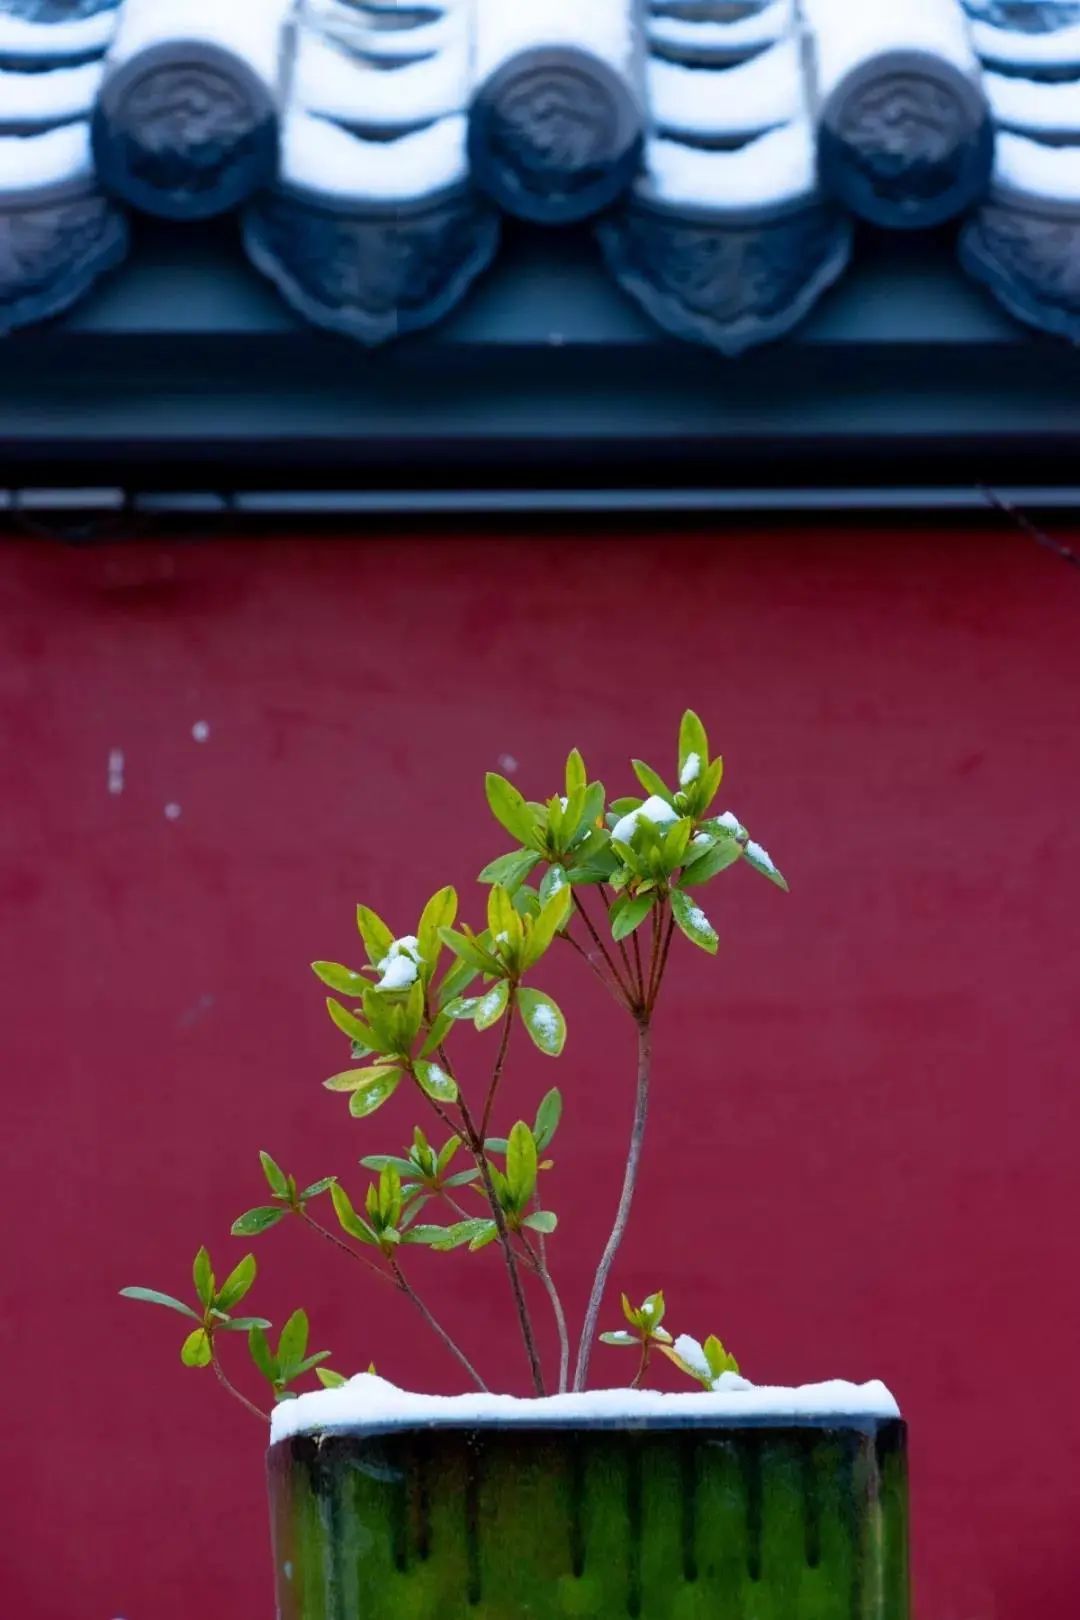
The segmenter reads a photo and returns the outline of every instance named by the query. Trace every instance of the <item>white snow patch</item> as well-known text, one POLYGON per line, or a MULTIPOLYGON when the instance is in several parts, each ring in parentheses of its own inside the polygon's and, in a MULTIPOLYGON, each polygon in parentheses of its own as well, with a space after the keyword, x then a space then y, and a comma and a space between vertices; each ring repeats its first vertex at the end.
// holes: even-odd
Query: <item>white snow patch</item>
POLYGON ((699 847, 711 846, 712 842, 711 836, 704 832, 700 832, 695 834, 691 841, 694 846, 699 847))
POLYGON ((335 195, 365 198, 378 202, 416 200, 463 182, 468 176, 465 117, 457 115, 436 122, 412 134, 390 141, 363 140, 333 123, 295 109, 285 118, 283 130, 282 178, 295 186, 335 195))
POLYGON ((707 916, 700 907, 693 905, 687 910, 687 921, 690 926, 710 938, 718 938, 716 931, 707 916))
POLYGON ((741 833, 743 829, 741 823, 732 811, 726 811, 716 819, 718 824, 730 831, 737 834, 741 833))
POLYGON ((777 869, 767 851, 757 842, 750 840, 746 846, 746 854, 765 867, 770 872, 775 873, 777 869))
POLYGON ((658 795, 652 795, 643 804, 620 819, 612 830, 612 838, 621 842, 629 843, 636 832, 640 818, 644 818, 656 825, 664 825, 680 819, 673 807, 658 795))
POLYGON ((1080 146, 1050 146, 1017 134, 999 132, 997 139, 994 178, 998 184, 1036 197, 1080 203, 1080 146))
POLYGON ((540 47, 571 47, 597 56, 619 71, 629 73, 635 57, 635 29, 636 9, 631 0, 475 0, 474 67, 476 83, 481 84, 499 67, 520 53, 540 47))
POLYGON ((53 23, 35 22, 0 12, 0 52, 6 55, 44 58, 73 56, 105 49, 114 35, 117 24, 117 11, 105 10, 91 16, 53 23))
POLYGON ((293 8, 293 0, 174 0, 126 0, 119 12, 119 22, 109 55, 110 67, 122 64, 148 48, 165 43, 196 42, 214 45, 237 56, 249 65, 276 94, 279 85, 284 49, 286 20, 293 8))
POLYGON ((568 1426, 597 1421, 636 1423, 652 1417, 722 1424, 726 1419, 765 1418, 781 1422, 795 1418, 894 1419, 900 1416, 898 1404, 886 1386, 878 1380, 860 1385, 840 1380, 791 1388, 761 1386, 743 1390, 728 1385, 713 1392, 665 1394, 647 1390, 616 1389, 529 1399, 493 1394, 472 1394, 450 1397, 408 1394, 372 1374, 360 1374, 338 1389, 309 1392, 275 1407, 271 1420, 271 1443, 299 1434, 348 1428, 377 1429, 398 1426, 413 1427, 510 1425, 514 1424, 568 1426))
POLYGON ((53 122, 70 121, 88 113, 96 100, 104 74, 103 63, 96 62, 73 68, 42 72, 0 71, 0 119, 8 123, 53 122))
POLYGON ((30 190, 89 176, 93 169, 88 122, 80 121, 53 128, 42 134, 0 137, 0 191, 30 190))
POLYGON ((616 1341, 620 1344, 632 1345, 639 1342, 638 1338, 627 1330, 616 1330, 608 1336, 610 1340, 616 1341))
POLYGON ((393 941, 386 954, 375 966, 382 976, 374 988, 394 991, 408 988, 416 981, 421 959, 416 936, 403 936, 393 941))
POLYGON ((347 121, 392 127, 433 120, 465 109, 469 93, 469 63, 468 38, 464 32, 441 52, 392 71, 381 70, 351 56, 309 29, 300 34, 295 64, 292 93, 297 104, 310 112, 347 121))
POLYGON ((697 781, 701 774, 702 764, 700 756, 697 752, 691 752, 687 757, 680 774, 680 786, 685 788, 697 781))
POLYGON ((498 989, 487 993, 478 1004, 476 1010, 479 1015, 485 1018, 492 1017, 499 1007, 501 1000, 501 994, 498 989))
POLYGON ((818 91, 822 98, 829 97, 853 67, 895 50, 922 50, 950 64, 965 75, 977 79, 979 68, 965 14, 956 0, 856 0, 802 0, 803 16, 813 41, 818 91))
POLYGON ((1020 66, 1046 66, 1080 64, 1080 23, 1045 33, 1033 33, 999 28, 984 22, 974 21, 970 24, 972 41, 977 52, 985 59, 1020 66))
POLYGON ((729 1370, 721 1374, 712 1384, 712 1389, 718 1393, 731 1392, 729 1393, 748 1392, 755 1388, 750 1381, 729 1370))
POLYGON ((666 129, 703 136, 749 132, 787 123, 807 113, 806 83, 799 46, 794 39, 783 41, 744 64, 721 71, 706 67, 688 67, 655 58, 648 63, 647 81, 650 104, 655 123, 666 129))
POLYGON ((1080 87, 1074 82, 1045 83, 988 72, 984 77, 984 86, 995 120, 1000 124, 1018 127, 1029 132, 1045 131, 1071 133, 1080 130, 1080 87))
POLYGON ((471 1, 445 5, 440 16, 417 25, 399 26, 392 17, 374 21, 371 11, 361 11, 340 0, 309 0, 303 18, 321 30, 326 36, 358 54, 388 61, 417 58, 432 55, 469 34, 471 1))
POLYGON ((203 743, 209 739, 211 729, 209 723, 204 720, 199 720, 192 727, 192 737, 196 742, 203 743))
POLYGON ((745 49, 752 50, 772 43, 784 37, 796 23, 795 0, 773 0, 760 11, 734 21, 698 20, 660 16, 650 17, 647 26, 650 43, 720 53, 745 49))
POLYGON ((673 140, 655 139, 647 144, 646 161, 649 193, 662 202, 717 210, 765 208, 806 197, 815 191, 817 180, 816 139, 811 121, 803 118, 766 133, 734 151, 694 148, 673 140))
POLYGON ((551 881, 548 887, 548 898, 549 900, 559 893, 566 885, 566 881, 561 872, 556 872, 551 881))
POLYGON ((558 1020, 552 1008, 541 1002, 532 1008, 529 1015, 530 1024, 546 1041, 553 1042, 558 1036, 558 1020))
POLYGON ((711 1382, 713 1375, 701 1343, 689 1335, 684 1334, 676 1338, 673 1348, 675 1352, 693 1371, 711 1382))

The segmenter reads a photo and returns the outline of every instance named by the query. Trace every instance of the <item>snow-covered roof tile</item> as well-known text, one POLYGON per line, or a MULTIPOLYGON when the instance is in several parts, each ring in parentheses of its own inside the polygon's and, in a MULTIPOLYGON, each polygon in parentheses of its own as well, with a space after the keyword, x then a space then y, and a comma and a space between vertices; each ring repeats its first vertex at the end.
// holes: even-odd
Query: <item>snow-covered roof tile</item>
POLYGON ((495 254, 501 213, 546 225, 592 222, 617 280, 665 326, 721 348, 736 348, 786 331, 842 271, 852 250, 852 215, 894 230, 963 223, 962 263, 1027 320, 1080 333, 1080 258, 1070 222, 1080 211, 1080 0, 530 0, 17 0, 0 0, 0 319, 8 327, 64 306, 121 254, 128 208, 192 221, 240 209, 254 261, 308 318, 374 342, 443 317, 495 254), (50 259, 27 270, 27 243, 47 217, 50 259), (60 218, 78 194, 94 226, 80 233, 60 218), (1053 208, 1056 232, 1034 227, 1053 208), (1014 298, 1015 281, 1036 293, 1014 298))

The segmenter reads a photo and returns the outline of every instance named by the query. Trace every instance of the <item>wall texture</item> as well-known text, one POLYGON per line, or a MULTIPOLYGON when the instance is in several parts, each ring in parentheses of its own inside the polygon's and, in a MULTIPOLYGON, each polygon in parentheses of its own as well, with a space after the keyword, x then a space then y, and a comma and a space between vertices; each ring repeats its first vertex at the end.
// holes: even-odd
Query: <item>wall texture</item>
MULTIPOLYGON (((2 1339, 5 1396, 0 1569, 5 1612, 30 1620, 265 1620, 271 1608, 259 1430, 177 1357, 180 1320, 115 1298, 130 1281, 182 1292, 197 1243, 238 1258, 229 1220, 261 1196, 256 1150, 265 1145, 303 1176, 354 1175, 359 1154, 405 1140, 406 1099, 361 1125, 318 1085, 341 1057, 307 961, 355 955, 352 904, 366 899, 404 930, 437 883, 469 880, 505 843, 482 804, 482 772, 510 756, 527 795, 551 791, 569 742, 614 789, 631 750, 667 767, 679 710, 693 701, 729 759, 724 795, 790 876, 790 898, 738 868, 711 892, 724 943, 718 961, 680 950, 658 1028, 656 1111, 638 1214, 617 1277, 633 1294, 663 1283, 677 1326, 725 1335, 758 1381, 877 1374, 895 1385, 913 1427, 917 1596, 922 1620, 1073 1620, 1080 1607, 1076 1241, 1079 578, 1060 562, 1009 532, 944 534, 894 531, 336 539, 141 544, 77 553, 12 538, 0 554, 4 1061, 2 1339)), ((571 1021, 562 1067, 520 1050, 506 1103, 525 1111, 557 1075, 569 1101, 549 1197, 564 1219, 551 1251, 575 1317, 613 1207, 630 1106, 631 1035, 570 959, 548 976, 571 1021)), ((285 1229, 257 1241, 264 1274, 252 1304, 276 1316, 304 1302, 337 1364, 450 1390, 456 1372, 407 1309, 314 1239, 285 1229)), ((510 1384, 523 1368, 495 1256, 444 1261, 446 1320, 510 1384)), ((626 1366, 602 1349, 594 1369, 615 1381, 626 1366)))

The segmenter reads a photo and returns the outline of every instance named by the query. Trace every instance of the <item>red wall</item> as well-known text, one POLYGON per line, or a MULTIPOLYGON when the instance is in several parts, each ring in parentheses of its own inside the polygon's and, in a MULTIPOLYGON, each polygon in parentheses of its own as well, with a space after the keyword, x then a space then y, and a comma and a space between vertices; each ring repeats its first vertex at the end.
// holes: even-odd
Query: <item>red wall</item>
MULTIPOLYGON (((668 768, 679 710, 697 705, 729 760, 725 795, 788 872, 790 899, 739 868, 710 891, 724 942, 718 962, 682 948, 659 1024, 656 1110, 638 1214, 616 1280, 636 1295, 662 1282, 676 1327, 723 1334, 757 1380, 882 1376, 896 1388, 912 1425, 918 1610, 921 1620, 1071 1620, 1079 1613, 1076 993, 1080 579, 1030 542, 998 529, 956 536, 914 529, 835 535, 803 529, 691 536, 150 543, 78 553, 12 539, 1 553, 4 987, 3 1612, 27 1620, 262 1620, 271 1613, 260 1435, 253 1421, 177 1360, 181 1320, 116 1299, 129 1281, 183 1292, 197 1243, 237 1259, 229 1220, 261 1195, 256 1149, 267 1146, 301 1176, 355 1172, 359 1154, 402 1142, 413 1111, 405 1098, 362 1125, 318 1084, 341 1057, 307 961, 357 955, 351 908, 362 897, 406 929, 436 884, 469 880, 506 842, 483 807, 482 773, 512 754, 527 795, 549 792, 571 742, 614 790, 632 750, 668 768), (108 754, 125 753, 124 793, 107 791, 108 754)), ((551 1250, 575 1317, 612 1212, 632 1090, 629 1031, 570 959, 544 976, 569 1011, 570 1041, 561 1068, 521 1048, 507 1101, 525 1111, 557 1074, 569 1105, 549 1197, 564 1219, 551 1250)), ((274 1316, 304 1302, 336 1364, 449 1390, 456 1373, 403 1303, 291 1228, 256 1241, 265 1272, 251 1304, 274 1316)), ((523 1368, 496 1255, 420 1265, 454 1330, 516 1386, 523 1368)), ((616 1382, 625 1365, 601 1349, 594 1368, 616 1382)))

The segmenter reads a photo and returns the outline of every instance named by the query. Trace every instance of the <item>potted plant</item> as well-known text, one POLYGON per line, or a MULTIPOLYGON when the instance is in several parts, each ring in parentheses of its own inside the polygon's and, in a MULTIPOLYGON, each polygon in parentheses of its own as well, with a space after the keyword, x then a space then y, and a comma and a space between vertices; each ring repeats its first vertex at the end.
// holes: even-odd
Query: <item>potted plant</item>
POLYGON ((641 1615, 660 1620, 720 1615, 733 1620, 906 1620, 907 1606, 905 1433, 895 1403, 884 1386, 834 1383, 787 1390, 754 1388, 718 1338, 672 1337, 661 1291, 634 1305, 624 1294, 618 1327, 602 1319, 607 1286, 631 1212, 649 1109, 653 1019, 675 951, 685 943, 715 955, 719 936, 699 902, 702 889, 739 864, 786 890, 782 874, 733 813, 714 811, 723 771, 696 714, 681 720, 675 785, 635 760, 640 794, 610 802, 576 750, 568 758, 563 792, 532 804, 501 776, 487 776, 488 805, 516 845, 485 868, 486 927, 458 926, 458 896, 444 887, 425 905, 414 933, 396 934, 367 906, 357 908, 366 967, 315 962, 333 1025, 349 1045, 351 1063, 323 1083, 367 1122, 396 1094, 409 1093, 435 1126, 418 1125, 405 1152, 367 1153, 361 1162, 374 1174, 363 1198, 332 1174, 303 1188, 265 1151, 260 1158, 270 1197, 233 1223, 244 1238, 296 1219, 407 1298, 472 1390, 454 1398, 408 1396, 369 1371, 347 1380, 310 1349, 307 1314, 297 1310, 274 1337, 267 1319, 239 1314, 257 1275, 249 1253, 218 1283, 205 1247, 194 1263, 195 1304, 139 1287, 123 1291, 187 1316, 184 1365, 212 1369, 224 1387, 261 1418, 267 1415, 236 1386, 222 1359, 239 1334, 274 1400, 269 1465, 279 1615, 285 1620, 351 1620, 355 1617, 641 1615), (557 1221, 544 1192, 563 1101, 556 1089, 499 1137, 500 1095, 516 1036, 557 1059, 568 1037, 563 1011, 540 986, 554 950, 573 950, 634 1024, 637 1056, 633 1125, 615 1221, 597 1269, 581 1333, 572 1339, 553 1273, 557 1221), (417 1289, 409 1259, 417 1247, 451 1255, 450 1268, 500 1257, 531 1389, 526 1399, 491 1391, 474 1347, 456 1344, 417 1289), (590 1391, 591 1353, 601 1341, 629 1361, 629 1388, 590 1391), (463 1064, 457 1032, 464 1022, 489 1035, 492 1053, 479 1086, 463 1064), (554 1313, 560 1350, 557 1369, 543 1366, 532 1315, 541 1302, 554 1313), (653 1364, 669 1359, 698 1391, 665 1395, 648 1388, 653 1364), (309 1374, 326 1387, 297 1393, 309 1374))

